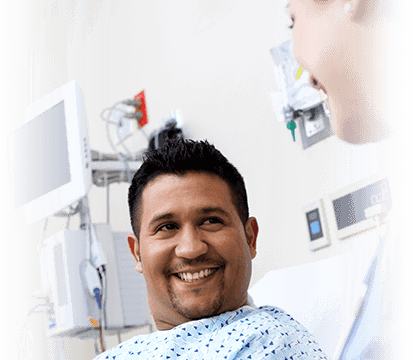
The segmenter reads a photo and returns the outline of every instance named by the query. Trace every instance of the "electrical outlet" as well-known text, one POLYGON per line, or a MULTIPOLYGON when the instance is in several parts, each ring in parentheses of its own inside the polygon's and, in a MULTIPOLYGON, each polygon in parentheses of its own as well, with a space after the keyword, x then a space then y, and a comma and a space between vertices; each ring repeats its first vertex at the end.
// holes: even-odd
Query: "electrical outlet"
POLYGON ((322 131, 325 127, 324 122, 324 118, 320 117, 316 119, 310 120, 311 116, 312 115, 308 113, 304 113, 303 118, 304 125, 307 138, 309 138, 322 131))
POLYGON ((326 112, 323 104, 316 105, 316 107, 306 110, 303 115, 298 118, 299 124, 298 128, 300 132, 303 148, 305 149, 330 136, 333 135, 330 122, 330 116, 326 112))

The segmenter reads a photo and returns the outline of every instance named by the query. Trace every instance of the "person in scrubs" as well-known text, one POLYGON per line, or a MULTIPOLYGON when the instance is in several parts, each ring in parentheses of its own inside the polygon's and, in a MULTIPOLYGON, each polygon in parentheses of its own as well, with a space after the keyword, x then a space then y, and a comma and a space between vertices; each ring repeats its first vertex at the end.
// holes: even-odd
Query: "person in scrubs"
POLYGON ((351 144, 375 143, 396 137, 396 143, 406 147, 395 147, 394 155, 395 173, 398 178, 393 184, 392 195, 394 199, 389 230, 381 233, 376 255, 372 260, 371 273, 366 281, 368 290, 363 303, 341 355, 341 359, 411 359, 411 346, 413 319, 412 277, 413 271, 411 258, 413 254, 411 229, 407 226, 411 221, 411 212, 407 199, 412 199, 405 161, 411 141, 406 141, 407 127, 411 124, 406 115, 397 110, 401 108, 409 109, 409 94, 402 85, 411 84, 409 66, 405 52, 407 46, 399 41, 399 35, 404 33, 403 12, 396 1, 374 0, 290 0, 288 8, 292 23, 294 51, 296 61, 310 73, 309 81, 312 86, 326 94, 331 116, 333 130, 337 137, 351 144), (402 135, 396 134, 402 129, 402 135), (395 23, 399 28, 395 31, 395 23))

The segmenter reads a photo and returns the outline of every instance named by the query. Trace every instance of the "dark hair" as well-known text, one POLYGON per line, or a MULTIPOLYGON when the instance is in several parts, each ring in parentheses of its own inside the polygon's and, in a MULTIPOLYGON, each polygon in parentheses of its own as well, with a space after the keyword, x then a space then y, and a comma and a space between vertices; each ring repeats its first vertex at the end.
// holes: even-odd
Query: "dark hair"
POLYGON ((183 175, 189 172, 204 172, 214 174, 225 180, 230 187, 233 201, 242 222, 244 226, 249 216, 247 196, 244 180, 236 168, 212 145, 206 141, 196 141, 180 138, 169 140, 160 148, 153 150, 148 150, 145 155, 143 163, 134 176, 129 190, 128 199, 131 224, 135 234, 139 239, 141 202, 142 193, 147 183, 162 174, 174 174, 183 175))

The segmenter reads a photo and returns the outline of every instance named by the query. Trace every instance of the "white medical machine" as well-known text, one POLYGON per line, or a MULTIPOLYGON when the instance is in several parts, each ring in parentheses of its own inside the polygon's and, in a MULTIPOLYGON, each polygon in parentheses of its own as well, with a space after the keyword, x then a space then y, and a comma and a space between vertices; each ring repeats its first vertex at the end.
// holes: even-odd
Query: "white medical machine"
MULTIPOLYGON (((48 94, 31 105, 27 111, 26 123, 12 134, 9 139, 10 170, 14 209, 24 207, 28 223, 32 223, 59 213, 76 203, 78 209, 71 214, 80 213, 81 229, 60 231, 44 241, 41 248, 42 293, 50 307, 46 315, 47 334, 52 337, 96 338, 97 333, 103 329, 109 335, 152 323, 143 276, 135 272, 135 263, 127 244, 127 233, 112 233, 109 224, 92 224, 87 196, 92 184, 93 172, 123 171, 125 163, 117 161, 107 161, 105 166, 93 166, 88 134, 83 96, 78 84, 73 81, 48 94)), ((136 164, 132 164, 131 170, 136 170, 136 164)))
POLYGON ((80 87, 76 82, 72 81, 48 94, 28 107, 26 117, 26 123, 12 134, 9 139, 9 154, 13 204, 15 209, 25 205, 26 220, 30 223, 43 219, 58 212, 72 204, 86 195, 92 184, 91 155, 89 145, 83 97, 80 87))
MULTIPOLYGON (((47 317, 47 336, 60 337, 94 338, 98 329, 91 324, 89 318, 100 319, 99 309, 94 297, 90 294, 86 273, 88 264, 87 251, 87 232, 82 230, 67 230, 58 233, 46 240, 46 244, 41 253, 42 275, 43 290, 53 302, 53 313, 47 317)), ((130 330, 151 323, 146 287, 143 276, 135 271, 135 262, 128 248, 126 232, 112 232, 109 224, 103 223, 94 225, 97 238, 102 247, 107 259, 106 270, 107 275, 106 316, 106 333, 110 335, 130 330)))

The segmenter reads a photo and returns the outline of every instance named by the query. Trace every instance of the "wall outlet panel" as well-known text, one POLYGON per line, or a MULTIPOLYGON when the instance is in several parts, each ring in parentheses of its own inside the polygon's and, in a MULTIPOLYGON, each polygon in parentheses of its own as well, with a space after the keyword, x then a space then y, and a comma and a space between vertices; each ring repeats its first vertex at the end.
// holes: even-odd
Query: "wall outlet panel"
POLYGON ((324 110, 323 104, 320 104, 315 107, 311 109, 306 110, 304 115, 298 118, 299 124, 298 128, 300 132, 302 143, 303 149, 306 149, 311 146, 325 139, 334 134, 331 127, 330 119, 329 115, 326 114, 324 110), (323 125, 317 127, 321 130, 316 133, 316 128, 309 130, 309 126, 307 126, 307 132, 305 122, 310 122, 312 121, 323 122, 323 125), (312 110, 314 113, 314 120, 308 120, 306 119, 312 110), (308 137, 307 133, 314 134, 308 137))

